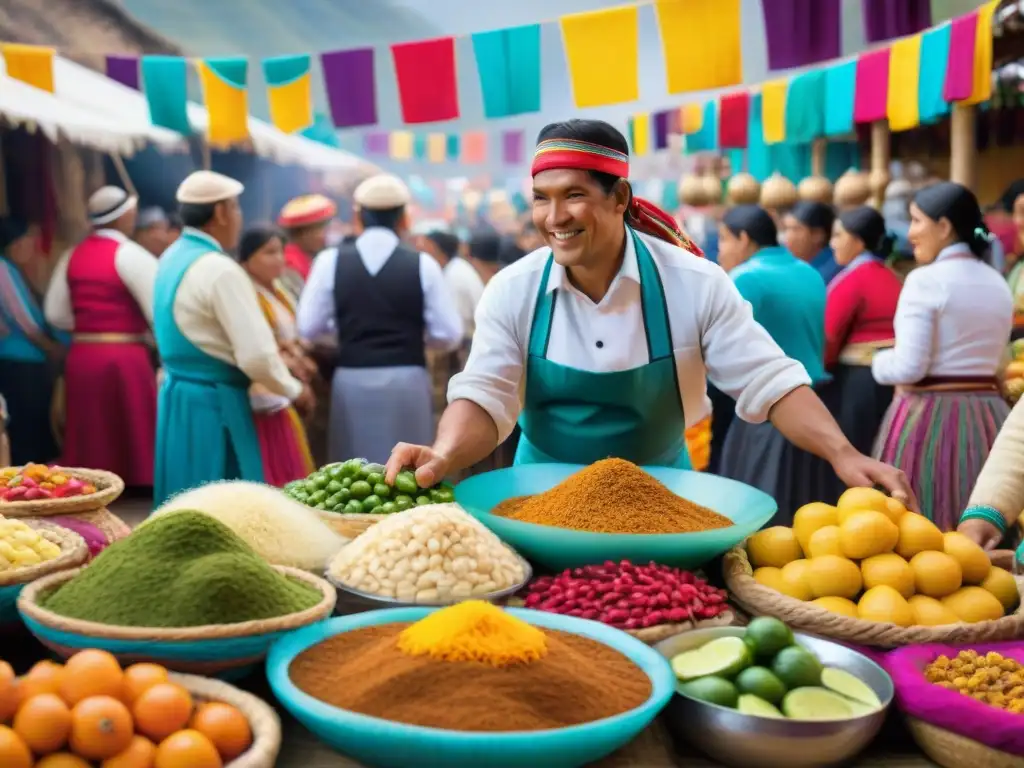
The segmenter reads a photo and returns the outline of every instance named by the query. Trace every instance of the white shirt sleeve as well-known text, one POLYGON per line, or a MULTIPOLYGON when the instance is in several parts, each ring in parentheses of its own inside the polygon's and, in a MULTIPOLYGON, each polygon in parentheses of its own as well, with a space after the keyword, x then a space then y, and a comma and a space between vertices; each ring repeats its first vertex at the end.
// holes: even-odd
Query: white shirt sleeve
POLYGON ((521 409, 521 393, 525 369, 525 347, 516 330, 516 307, 522 304, 523 297, 509 295, 509 284, 504 281, 491 281, 485 289, 475 315, 476 328, 469 356, 463 371, 452 378, 448 388, 448 403, 461 399, 472 401, 489 413, 497 428, 499 442, 503 442, 513 431, 521 409))
POLYGON ((932 361, 934 352, 934 336, 937 320, 938 307, 935 301, 936 291, 929 289, 930 279, 925 268, 909 274, 899 297, 894 319, 895 347, 877 352, 872 359, 872 373, 877 383, 890 386, 914 384, 926 376, 932 361))
POLYGON ((158 265, 158 259, 143 247, 132 241, 126 241, 119 246, 115 258, 115 268, 118 275, 139 306, 151 327, 153 322, 154 287, 158 265))
POLYGON ((74 331, 74 318, 67 276, 68 264, 74 249, 69 249, 59 259, 52 274, 44 299, 44 314, 48 323, 55 328, 69 332, 74 331))
POLYGON ((424 317, 426 333, 426 343, 429 348, 444 351, 455 349, 461 342, 464 333, 463 322, 440 265, 429 254, 420 253, 420 274, 424 298, 424 317))
POLYGON ((296 324, 298 333, 301 338, 312 340, 331 332, 334 326, 335 313, 334 286, 338 250, 332 248, 321 252, 314 260, 307 280, 301 292, 296 313, 296 324))
POLYGON ((302 393, 303 384, 291 375, 280 355, 278 345, 269 324, 259 306, 255 289, 248 275, 239 266, 238 270, 224 270, 210 288, 214 313, 231 343, 236 364, 254 383, 261 385, 272 393, 286 397, 293 401, 302 393))
POLYGON ((724 271, 715 271, 702 319, 702 349, 709 378, 718 388, 736 399, 736 413, 747 422, 760 423, 766 420, 773 405, 796 388, 813 383, 802 363, 788 357, 763 327, 754 319, 751 307, 724 271))

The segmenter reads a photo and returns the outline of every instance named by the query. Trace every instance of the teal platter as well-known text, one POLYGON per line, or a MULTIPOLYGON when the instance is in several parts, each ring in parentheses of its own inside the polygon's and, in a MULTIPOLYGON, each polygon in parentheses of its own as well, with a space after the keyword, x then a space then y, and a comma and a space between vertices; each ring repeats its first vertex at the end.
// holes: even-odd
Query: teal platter
POLYGON ((711 509, 733 521, 731 527, 690 533, 668 534, 620 534, 588 532, 523 522, 491 514, 494 507, 509 498, 544 493, 585 467, 580 465, 560 464, 530 464, 483 473, 469 478, 455 487, 455 500, 469 513, 530 561, 555 570, 624 559, 639 563, 652 561, 682 568, 699 567, 735 546, 767 523, 777 511, 777 504, 768 494, 742 483, 714 475, 665 467, 646 467, 642 468, 678 496, 711 509))

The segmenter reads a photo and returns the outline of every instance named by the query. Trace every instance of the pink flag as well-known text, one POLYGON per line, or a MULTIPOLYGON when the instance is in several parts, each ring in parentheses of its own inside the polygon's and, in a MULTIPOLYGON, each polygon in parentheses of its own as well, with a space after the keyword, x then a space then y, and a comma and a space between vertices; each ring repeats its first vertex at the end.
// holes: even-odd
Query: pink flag
POLYGON ((860 55, 856 67, 856 79, 854 109, 854 118, 856 123, 867 123, 886 119, 887 113, 890 51, 889 47, 860 55))
POLYGON ((978 19, 978 13, 976 12, 954 19, 951 26, 949 50, 943 96, 946 102, 951 102, 970 98, 973 91, 975 50, 978 19))

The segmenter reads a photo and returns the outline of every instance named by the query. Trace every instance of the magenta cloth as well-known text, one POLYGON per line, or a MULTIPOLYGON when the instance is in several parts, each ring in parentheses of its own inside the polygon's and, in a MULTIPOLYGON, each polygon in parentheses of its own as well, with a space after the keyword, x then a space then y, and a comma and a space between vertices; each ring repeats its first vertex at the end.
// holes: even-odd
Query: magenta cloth
POLYGON ((80 535, 88 546, 90 558, 94 557, 104 550, 110 543, 106 535, 98 528, 80 519, 72 517, 57 516, 44 518, 46 521, 60 526, 80 535))
POLYGON ((525 136, 523 130, 509 130, 502 133, 502 150, 503 162, 507 165, 518 165, 522 163, 524 158, 524 152, 525 136))
POLYGON ((372 125, 378 123, 373 47, 324 53, 321 58, 325 88, 330 106, 334 127, 339 128, 372 125))
POLYGON ((857 60, 854 110, 854 118, 857 123, 873 122, 886 119, 887 113, 890 49, 886 48, 863 54, 857 60))
POLYGON ((678 113, 678 109, 670 111, 661 111, 654 113, 654 149, 661 150, 668 147, 668 137, 670 130, 670 115, 673 113, 678 113))
POLYGON ((135 90, 139 90, 140 75, 139 70, 139 58, 135 56, 106 55, 106 76, 135 90))
POLYGON ((891 0, 862 0, 862 7, 866 36, 869 43, 873 43, 911 35, 926 29, 932 26, 931 0, 900 0, 896 3, 891 0))
POLYGON ((981 654, 993 651, 1024 664, 1024 641, 1009 642, 956 647, 936 644, 904 647, 891 652, 887 657, 885 665, 894 682, 898 706, 909 716, 984 744, 994 749, 1024 757, 1024 715, 1010 713, 961 694, 927 682, 923 674, 923 669, 941 654, 951 658, 963 650, 974 650, 981 654))
POLYGON ((943 98, 948 102, 966 99, 972 95, 974 80, 974 62, 978 16, 976 12, 952 20, 949 49, 943 98))
POLYGON ((254 421, 263 459, 264 481, 269 485, 281 487, 290 482, 307 477, 309 473, 294 422, 290 414, 290 407, 270 413, 254 413, 254 421))
POLYGON ((363 145, 365 153, 369 155, 386 156, 389 151, 389 133, 374 132, 363 135, 363 145))
POLYGON ((841 53, 841 13, 840 0, 761 0, 767 39, 769 70, 777 70, 803 66, 830 59, 838 58, 841 53))

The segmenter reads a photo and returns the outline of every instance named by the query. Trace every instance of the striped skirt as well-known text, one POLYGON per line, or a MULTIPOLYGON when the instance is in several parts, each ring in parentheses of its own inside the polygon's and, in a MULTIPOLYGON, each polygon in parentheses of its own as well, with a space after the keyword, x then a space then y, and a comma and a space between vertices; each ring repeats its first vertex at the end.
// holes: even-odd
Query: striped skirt
POLYGON ((970 391, 916 391, 898 392, 887 411, 874 446, 873 456, 904 471, 918 499, 922 512, 944 531, 954 530, 997 435, 1010 410, 1009 406, 997 391, 974 390, 970 391))
POLYGON ((315 468, 303 424, 294 408, 288 407, 277 411, 254 414, 254 421, 263 459, 264 479, 267 484, 280 487, 291 481, 304 478, 313 472, 315 468))

